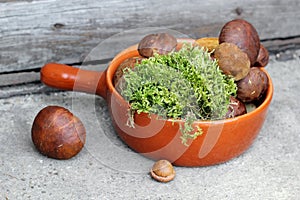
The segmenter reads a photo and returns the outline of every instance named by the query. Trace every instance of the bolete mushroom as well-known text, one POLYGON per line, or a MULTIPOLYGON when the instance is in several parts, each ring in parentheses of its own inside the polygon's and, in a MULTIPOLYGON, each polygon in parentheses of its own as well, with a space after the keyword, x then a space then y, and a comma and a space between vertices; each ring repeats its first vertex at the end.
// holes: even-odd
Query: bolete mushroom
POLYGON ((261 70, 257 67, 252 67, 246 77, 239 81, 237 83, 238 90, 237 91, 237 98, 244 102, 252 102, 260 99, 268 88, 268 78, 266 74, 261 70))
POLYGON ((78 154, 84 146, 86 138, 86 133, 85 128, 83 124, 79 118, 74 115, 67 109, 63 107, 59 106, 47 106, 40 111, 35 118, 32 127, 32 139, 33 143, 37 149, 40 153, 51 158, 60 159, 68 159, 78 154))
POLYGON ((174 179, 176 174, 174 169, 171 163, 167 160, 159 160, 153 165, 150 171, 152 178, 160 182, 168 182, 174 179))
POLYGON ((141 61, 145 58, 139 57, 132 57, 130 58, 129 58, 122 62, 117 69, 114 75, 113 82, 114 80, 114 85, 116 86, 120 79, 123 75, 124 70, 126 70, 126 68, 131 69, 133 69, 136 64, 141 63, 141 61))
POLYGON ((259 67, 264 67, 268 64, 269 60, 269 53, 267 49, 266 49, 261 43, 260 48, 256 62, 255 62, 254 66, 259 67))
POLYGON ((214 53, 214 57, 218 60, 218 63, 220 68, 224 73, 225 74, 234 77, 235 81, 237 81, 245 77, 248 73, 250 69, 250 62, 248 57, 246 53, 245 53, 234 44, 232 43, 225 43, 227 42, 220 44, 214 53))
POLYGON ((162 54, 166 54, 172 51, 176 48, 177 44, 177 39, 173 36, 171 34, 165 33, 157 33, 153 34, 150 34, 146 36, 139 42, 138 47, 138 51, 141 56, 148 58, 148 57, 152 57, 155 53, 162 54))
POLYGON ((231 118, 239 116, 247 113, 247 110, 245 104, 238 99, 232 96, 230 98, 230 102, 228 108, 228 112, 226 114, 226 118, 231 118))
POLYGON ((217 38, 203 37, 205 38, 200 38, 196 40, 196 44, 197 44, 202 47, 204 47, 207 51, 211 52, 215 50, 219 45, 219 41, 218 38, 217 38))

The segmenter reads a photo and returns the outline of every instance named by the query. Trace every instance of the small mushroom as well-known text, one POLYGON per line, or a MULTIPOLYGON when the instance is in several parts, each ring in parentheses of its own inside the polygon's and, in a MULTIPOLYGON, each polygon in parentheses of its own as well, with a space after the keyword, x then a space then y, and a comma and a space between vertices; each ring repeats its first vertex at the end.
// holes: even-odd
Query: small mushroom
POLYGON ((172 165, 169 161, 165 160, 160 160, 153 164, 151 171, 150 170, 151 177, 158 181, 161 182, 168 182, 174 179, 175 177, 175 171, 172 165))
POLYGON ((63 107, 57 106, 47 106, 40 111, 35 118, 32 127, 32 139, 33 143, 37 149, 40 153, 51 158, 60 159, 68 159, 78 154, 84 146, 86 138, 86 133, 85 128, 83 124, 79 118, 74 115, 67 109, 63 107))
POLYGON ((245 104, 236 98, 232 96, 230 96, 230 102, 228 107, 228 111, 226 115, 226 118, 231 118, 239 116, 247 113, 247 112, 245 104))
POLYGON ((215 50, 219 45, 219 41, 218 38, 211 38, 207 37, 209 38, 201 38, 197 40, 196 39, 196 44, 198 44, 200 46, 205 48, 206 50, 207 48, 207 51, 211 52, 215 50))
POLYGON ((123 61, 119 66, 114 74, 114 79, 113 77, 114 85, 116 86, 120 79, 123 75, 124 69, 127 68, 132 68, 130 69, 134 68, 134 67, 137 63, 141 63, 141 61, 145 58, 139 57, 133 57, 129 58, 123 61))
POLYGON ((252 67, 246 77, 236 83, 238 88, 237 91, 237 98, 244 102, 252 102, 260 99, 266 91, 268 87, 268 78, 266 74, 261 70, 257 67, 252 67))
POLYGON ((220 68, 224 73, 224 74, 232 76, 237 81, 245 77, 248 73, 250 69, 250 62, 248 57, 246 53, 245 53, 241 50, 234 44, 225 42, 225 43, 220 44, 218 48, 216 49, 214 53, 214 57, 218 60, 218 63, 220 68))
POLYGON ((264 67, 268 64, 269 60, 269 53, 267 49, 266 49, 261 43, 260 48, 257 59, 254 65, 256 67, 264 67))
POLYGON ((256 62, 260 47, 260 41, 259 36, 255 28, 248 22, 242 19, 236 19, 226 23, 221 30, 219 37, 219 42, 220 44, 225 42, 230 43, 232 43, 236 45, 244 52, 248 55, 251 65, 251 66, 256 62))
POLYGON ((177 39, 173 36, 167 33, 157 33, 155 34, 150 34, 146 36, 139 42, 138 47, 138 51, 141 56, 148 58, 148 57, 152 57, 155 53, 162 54, 166 54, 172 51, 176 48, 177 44, 177 39))

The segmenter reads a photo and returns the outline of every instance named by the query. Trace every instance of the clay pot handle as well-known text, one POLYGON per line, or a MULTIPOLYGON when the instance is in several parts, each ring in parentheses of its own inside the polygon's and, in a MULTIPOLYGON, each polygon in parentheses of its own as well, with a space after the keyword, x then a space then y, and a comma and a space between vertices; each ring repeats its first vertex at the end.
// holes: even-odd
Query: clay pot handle
POLYGON ((104 98, 106 98, 107 87, 105 75, 106 71, 99 71, 101 72, 95 71, 85 70, 58 63, 48 63, 41 68, 40 75, 40 80, 45 84, 51 87, 66 90, 77 91, 100 95, 104 98))

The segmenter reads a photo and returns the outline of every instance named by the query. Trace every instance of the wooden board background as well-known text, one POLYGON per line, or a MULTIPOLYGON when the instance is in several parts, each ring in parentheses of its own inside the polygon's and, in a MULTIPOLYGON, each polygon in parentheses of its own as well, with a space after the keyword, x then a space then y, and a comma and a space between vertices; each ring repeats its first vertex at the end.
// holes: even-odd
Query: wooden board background
MULTIPOLYGON (((143 0, 103 0, 99 1, 93 0, 68 0, 64 1, 56 0, 0 0, 0 73, 8 73, 16 71, 27 71, 31 69, 37 69, 47 62, 52 61, 67 63, 74 63, 82 61, 87 54, 98 44, 115 34, 133 29, 142 29, 146 27, 162 27, 178 31, 195 38, 206 36, 218 36, 219 31, 226 21, 236 18, 246 19, 256 27, 262 40, 266 42, 298 38, 300 34, 300 0, 294 0, 224 0, 180 0, 176 1, 168 0, 157 0, 153 1, 143 0)), ((117 46, 123 41, 117 41, 113 44, 117 46)), ((270 49, 274 43, 266 43, 270 49)), ((111 48, 118 48, 108 46, 107 51, 111 48)))

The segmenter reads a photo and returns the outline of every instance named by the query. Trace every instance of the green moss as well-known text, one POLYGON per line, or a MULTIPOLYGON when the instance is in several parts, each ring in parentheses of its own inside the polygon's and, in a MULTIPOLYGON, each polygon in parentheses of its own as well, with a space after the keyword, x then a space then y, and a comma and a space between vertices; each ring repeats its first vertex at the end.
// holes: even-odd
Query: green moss
POLYGON ((153 57, 144 60, 133 69, 128 69, 124 70, 124 82, 121 86, 121 95, 131 104, 131 113, 137 112, 154 113, 165 118, 182 119, 186 120, 185 127, 182 127, 182 141, 186 144, 188 139, 197 137, 201 131, 191 134, 192 130, 192 122, 196 120, 214 120, 223 119, 228 109, 230 95, 235 95, 237 88, 232 77, 225 76, 219 68, 216 60, 211 59, 210 53, 201 48, 188 45, 184 45, 180 51, 176 52, 172 52, 166 55, 159 55, 157 54, 153 57))

